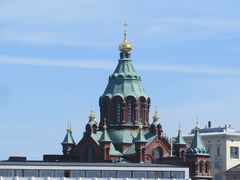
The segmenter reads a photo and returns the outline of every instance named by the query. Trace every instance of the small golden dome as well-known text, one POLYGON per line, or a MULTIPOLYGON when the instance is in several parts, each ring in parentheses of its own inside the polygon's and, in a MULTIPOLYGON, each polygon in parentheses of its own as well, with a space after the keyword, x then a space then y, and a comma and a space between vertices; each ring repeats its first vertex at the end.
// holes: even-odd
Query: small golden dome
POLYGON ((93 111, 91 109, 89 116, 89 120, 92 121, 96 121, 96 117, 93 111))
POLYGON ((153 120, 156 121, 158 121, 160 118, 158 114, 158 111, 156 109, 155 112, 153 116, 153 120))
POLYGON ((126 29, 124 33, 124 38, 123 42, 119 45, 119 50, 122 52, 128 52, 132 50, 132 47, 128 42, 126 29))
POLYGON ((200 128, 198 120, 196 121, 195 130, 198 131, 199 131, 200 128))

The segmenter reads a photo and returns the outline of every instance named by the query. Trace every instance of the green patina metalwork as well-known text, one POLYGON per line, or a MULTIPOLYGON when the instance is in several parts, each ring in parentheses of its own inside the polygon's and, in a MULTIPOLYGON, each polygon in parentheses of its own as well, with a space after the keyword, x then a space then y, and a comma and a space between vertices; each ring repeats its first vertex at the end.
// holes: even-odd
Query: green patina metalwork
POLYGON ((62 143, 63 144, 74 144, 75 146, 75 142, 72 136, 72 132, 71 129, 67 129, 67 132, 65 137, 62 143))
POLYGON ((182 138, 182 133, 180 129, 178 131, 178 136, 177 136, 175 141, 174 144, 184 144, 182 145, 186 144, 186 143, 183 137, 182 138))
POLYGON ((204 144, 199 132, 199 128, 196 128, 195 130, 195 134, 193 138, 192 142, 190 146, 187 150, 187 155, 209 155, 209 154, 204 144))
POLYGON ((141 83, 141 79, 134 67, 130 58, 130 53, 128 52, 121 52, 120 55, 121 57, 115 70, 112 75, 109 76, 109 81, 107 86, 102 96, 102 97, 107 96, 111 99, 111 98, 115 96, 119 96, 123 98, 123 99, 128 96, 132 96, 136 98, 137 99, 142 96, 146 98, 147 99, 148 97, 145 92, 141 83))

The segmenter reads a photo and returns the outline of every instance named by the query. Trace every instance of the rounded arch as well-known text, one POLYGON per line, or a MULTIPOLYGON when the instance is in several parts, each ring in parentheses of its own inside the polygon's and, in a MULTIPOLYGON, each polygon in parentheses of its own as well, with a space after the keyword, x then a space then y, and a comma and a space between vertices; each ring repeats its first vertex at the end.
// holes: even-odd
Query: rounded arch
POLYGON ((207 161, 205 161, 205 173, 208 173, 209 171, 209 162, 207 161))
POLYGON ((111 110, 110 110, 112 114, 110 115, 111 117, 112 122, 115 123, 120 124, 123 118, 123 113, 122 109, 124 100, 122 96, 114 96, 111 100, 111 110))
POLYGON ((129 78, 133 78, 133 75, 129 74, 127 74, 126 77, 129 78))
POLYGON ((140 96, 139 98, 139 102, 144 103, 147 101, 145 97, 144 96, 140 96))
POLYGON ((119 73, 121 74, 118 74, 117 78, 124 78, 125 77, 123 73, 119 73))
POLYGON ((135 121, 136 117, 135 108, 137 99, 133 96, 131 95, 130 95, 125 98, 126 106, 126 110, 127 116, 126 118, 128 119, 126 119, 128 123, 131 123, 135 121))
POLYGON ((147 102, 150 106, 151 103, 151 100, 148 96, 147 101, 147 102))
POLYGON ((139 108, 140 114, 140 119, 143 124, 144 124, 148 121, 147 114, 147 109, 148 107, 146 102, 146 98, 144 96, 140 96, 139 99, 140 104, 139 108))
POLYGON ((203 161, 200 161, 199 164, 199 172, 202 173, 203 173, 203 165, 204 165, 203 161))

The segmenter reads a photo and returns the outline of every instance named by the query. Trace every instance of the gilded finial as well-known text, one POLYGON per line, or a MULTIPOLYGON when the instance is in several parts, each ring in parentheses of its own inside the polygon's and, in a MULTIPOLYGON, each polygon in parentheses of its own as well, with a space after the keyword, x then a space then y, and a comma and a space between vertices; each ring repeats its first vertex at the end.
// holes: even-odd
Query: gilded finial
POLYGON ((198 119, 198 115, 196 118, 196 122, 195 129, 196 130, 198 131, 200 128, 198 119))
POLYGON ((155 111, 153 117, 154 122, 155 121, 159 121, 160 117, 159 118, 157 107, 155 107, 155 111))
POLYGON ((71 127, 71 122, 70 124, 68 120, 67 128, 67 132, 72 132, 71 127))
POLYGON ((107 129, 106 118, 104 118, 104 123, 103 128, 106 129, 107 129))
POLYGON ((122 52, 128 52, 132 50, 132 46, 128 43, 127 34, 127 27, 128 25, 126 21, 123 25, 124 27, 124 37, 123 41, 119 46, 119 50, 122 52))
POLYGON ((89 120, 92 121, 96 121, 96 117, 94 112, 95 111, 91 110, 89 116, 89 120))
POLYGON ((181 126, 181 122, 179 120, 179 125, 178 132, 182 133, 180 132, 182 132, 181 126))

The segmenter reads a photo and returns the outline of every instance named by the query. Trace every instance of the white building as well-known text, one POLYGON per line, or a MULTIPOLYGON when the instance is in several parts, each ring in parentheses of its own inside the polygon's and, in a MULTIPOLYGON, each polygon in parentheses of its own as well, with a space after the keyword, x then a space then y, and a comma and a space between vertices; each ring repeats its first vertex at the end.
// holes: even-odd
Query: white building
MULTIPOLYGON (((209 120, 208 124, 209 125, 202 129, 200 129, 200 133, 205 145, 209 152, 211 157, 210 159, 211 165, 211 171, 213 176, 215 180, 226 180, 226 178, 224 174, 225 171, 239 164, 240 162, 239 156, 240 140, 240 132, 235 131, 230 125, 226 125, 223 127, 217 127, 213 128, 211 127, 211 123, 209 120)), ((187 144, 189 144, 194 134, 193 130, 190 135, 183 136, 187 144)))
POLYGON ((26 180, 33 179, 44 180, 48 179, 59 180, 65 179, 74 180, 84 179, 88 180, 93 179, 97 180, 98 179, 104 180, 105 179, 115 179, 119 180, 134 179, 171 179, 182 180, 189 179, 189 167, 182 167, 174 165, 160 164, 150 164, 128 163, 94 163, 60 162, 54 162, 32 161, 15 162, 11 161, 0 161, 0 180, 26 180))

